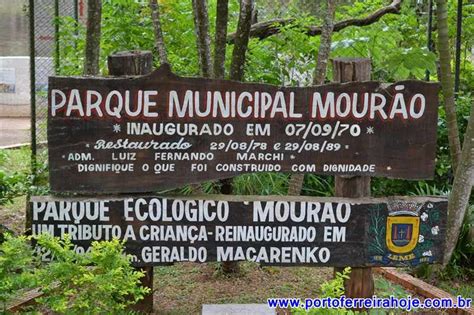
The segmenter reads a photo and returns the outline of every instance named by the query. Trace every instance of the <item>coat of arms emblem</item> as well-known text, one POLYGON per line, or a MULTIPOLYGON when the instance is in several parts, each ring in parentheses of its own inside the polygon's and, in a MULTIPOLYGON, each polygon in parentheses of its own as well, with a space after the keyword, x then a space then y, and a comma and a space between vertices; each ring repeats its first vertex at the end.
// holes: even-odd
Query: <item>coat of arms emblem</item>
POLYGON ((394 202, 388 204, 389 210, 389 216, 387 217, 386 244, 388 248, 392 253, 399 254, 406 254, 412 252, 418 243, 420 224, 420 219, 419 214, 423 204, 411 202, 394 202))

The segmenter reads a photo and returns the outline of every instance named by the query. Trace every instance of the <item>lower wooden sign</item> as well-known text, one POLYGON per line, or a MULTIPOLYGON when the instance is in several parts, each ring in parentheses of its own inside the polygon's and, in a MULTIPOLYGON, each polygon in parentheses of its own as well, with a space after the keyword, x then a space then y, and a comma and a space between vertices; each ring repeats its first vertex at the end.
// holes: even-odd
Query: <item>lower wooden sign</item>
MULTIPOLYGON (((33 234, 37 235, 45 232, 61 238, 68 233, 78 253, 87 251, 92 241, 118 238, 126 241, 126 251, 131 255, 134 266, 164 265, 184 261, 198 262, 219 261, 254 261, 264 265, 292 266, 297 265, 324 266, 408 266, 442 261, 446 225, 447 199, 434 197, 400 197, 359 199, 269 196, 220 196, 209 195, 188 197, 159 197, 147 196, 65 199, 50 197, 32 197, 30 204, 33 234)), ((42 258, 50 258, 46 252, 42 258)))

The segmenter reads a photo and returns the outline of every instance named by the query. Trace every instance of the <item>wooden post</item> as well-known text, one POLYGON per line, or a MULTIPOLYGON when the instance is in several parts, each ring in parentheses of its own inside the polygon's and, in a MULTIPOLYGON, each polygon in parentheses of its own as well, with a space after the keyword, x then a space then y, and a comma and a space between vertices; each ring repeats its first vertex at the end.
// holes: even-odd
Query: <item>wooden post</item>
MULTIPOLYGON (((124 51, 108 56, 108 67, 109 75, 115 76, 130 75, 144 75, 150 73, 153 67, 153 54, 149 51, 124 51)), ((148 267, 138 268, 145 272, 145 276, 141 280, 142 286, 147 287, 151 289, 150 294, 146 295, 143 299, 132 307, 136 312, 153 313, 153 266, 146 266, 148 267)))
MULTIPOLYGON (((239 262, 237 261, 226 261, 221 263, 222 272, 227 275, 230 275, 239 273, 240 269, 239 262)), ((233 179, 232 178, 228 178, 226 179, 220 180, 221 185, 220 192, 222 194, 228 195, 232 195, 233 191, 233 188, 232 183, 233 179)))
MULTIPOLYGON (((366 58, 337 58, 333 60, 333 81, 340 83, 354 81, 365 81, 370 80, 371 74, 371 60, 366 58)), ((371 268, 353 268, 349 278, 345 283, 345 295, 348 297, 372 297, 374 293, 374 282, 371 268)), ((335 176, 335 196, 340 197, 358 198, 370 196, 371 192, 370 185, 370 177, 360 176, 335 176)), ((341 271, 341 268, 335 268, 335 271, 341 271)))

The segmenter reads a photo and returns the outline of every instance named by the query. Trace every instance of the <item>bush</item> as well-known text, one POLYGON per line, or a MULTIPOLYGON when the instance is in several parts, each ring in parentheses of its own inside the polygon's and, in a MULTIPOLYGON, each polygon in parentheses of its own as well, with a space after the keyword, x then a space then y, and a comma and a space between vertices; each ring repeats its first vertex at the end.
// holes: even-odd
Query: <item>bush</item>
POLYGON ((33 254, 32 246, 29 246, 27 238, 23 236, 15 237, 5 234, 5 241, 0 246, 0 300, 2 313, 4 313, 6 308, 6 303, 21 290, 31 288, 36 285, 36 278, 33 271, 38 265, 38 260, 33 254))
POLYGON ((34 238, 6 236, 5 242, 0 245, 0 300, 3 304, 3 312, 6 312, 6 304, 13 296, 21 294, 22 290, 39 287, 43 294, 37 301, 40 308, 45 308, 60 314, 100 314, 109 313, 113 314, 126 312, 126 307, 142 299, 151 290, 140 286, 140 279, 144 276, 144 272, 136 271, 130 264, 130 258, 123 253, 123 243, 117 240, 98 242, 93 242, 90 251, 84 254, 77 254, 68 238, 63 240, 44 234, 34 238), (46 264, 40 261, 39 257, 46 254, 51 255, 52 261, 46 264), (30 239, 37 243, 36 249, 33 251, 29 244, 30 239))
MULTIPOLYGON (((325 282, 321 284, 320 288, 321 290, 321 294, 320 298, 326 298, 330 297, 333 298, 337 298, 343 296, 345 291, 344 286, 344 281, 350 278, 351 268, 347 267, 341 272, 336 272, 335 278, 331 280, 325 282)), ((303 308, 298 308, 296 309, 292 309, 292 314, 298 315, 302 315, 309 314, 307 315, 326 314, 356 314, 352 311, 341 308, 337 309, 331 309, 323 308, 311 309, 307 311, 303 308)))

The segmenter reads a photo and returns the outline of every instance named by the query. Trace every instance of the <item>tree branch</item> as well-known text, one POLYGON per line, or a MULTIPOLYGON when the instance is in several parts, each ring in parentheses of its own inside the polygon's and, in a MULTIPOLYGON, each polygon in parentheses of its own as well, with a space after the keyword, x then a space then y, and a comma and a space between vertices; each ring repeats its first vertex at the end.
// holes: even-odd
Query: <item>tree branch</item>
MULTIPOLYGON (((349 26, 364 26, 372 24, 378 21, 382 17, 387 14, 400 14, 401 4, 402 0, 393 0, 390 4, 376 11, 370 15, 364 18, 354 19, 350 19, 338 22, 334 24, 333 32, 337 32, 349 26)), ((282 27, 295 21, 295 19, 273 19, 275 20, 266 21, 255 24, 251 27, 250 33, 250 37, 262 39, 272 36, 280 32, 282 27)), ((316 36, 321 34, 322 28, 319 26, 305 26, 306 34, 310 36, 316 36)), ((228 43, 234 43, 236 34, 232 33, 227 38, 228 43)))

